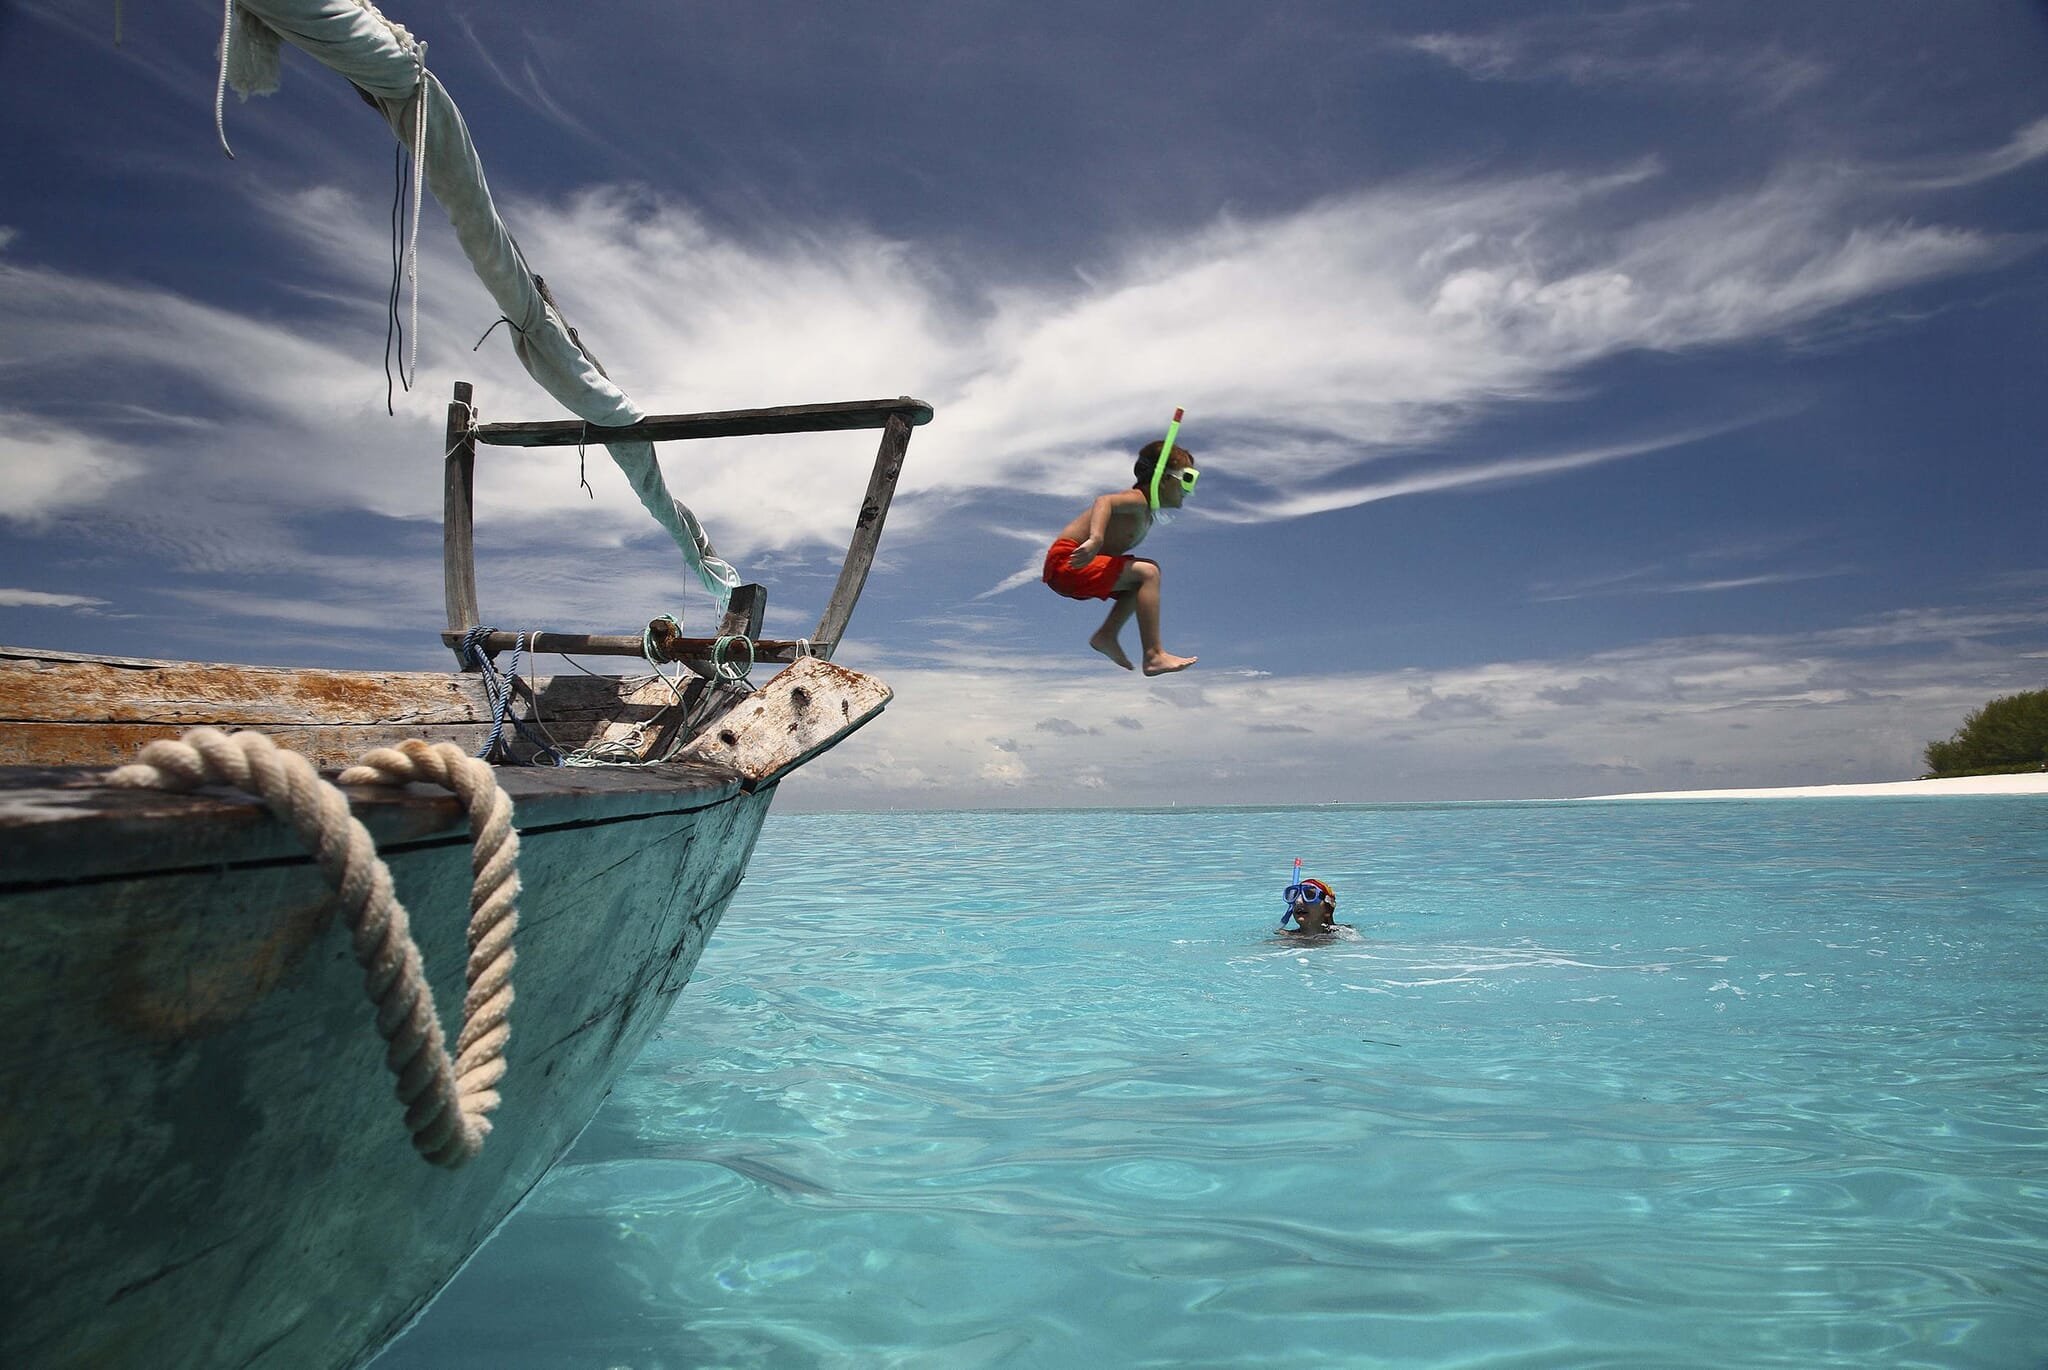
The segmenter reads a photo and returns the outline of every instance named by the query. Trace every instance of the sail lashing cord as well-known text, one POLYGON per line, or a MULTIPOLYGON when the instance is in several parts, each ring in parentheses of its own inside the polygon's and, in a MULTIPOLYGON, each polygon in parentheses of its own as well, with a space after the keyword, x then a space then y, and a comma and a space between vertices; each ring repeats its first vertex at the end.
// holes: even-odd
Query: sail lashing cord
POLYGON ((254 794, 307 844, 335 892, 364 980, 414 1147, 427 1161, 452 1169, 475 1157, 492 1127, 488 1115, 498 1107, 512 1001, 513 933, 516 926, 518 836, 512 825, 512 804, 488 766, 449 743, 430 744, 418 739, 371 751, 341 775, 341 783, 395 785, 424 781, 450 790, 463 802, 472 835, 473 880, 463 1021, 452 1062, 405 909, 396 897, 390 872, 340 789, 320 777, 310 761, 258 732, 195 728, 179 739, 149 743, 136 762, 113 771, 109 784, 182 793, 216 783, 254 794))

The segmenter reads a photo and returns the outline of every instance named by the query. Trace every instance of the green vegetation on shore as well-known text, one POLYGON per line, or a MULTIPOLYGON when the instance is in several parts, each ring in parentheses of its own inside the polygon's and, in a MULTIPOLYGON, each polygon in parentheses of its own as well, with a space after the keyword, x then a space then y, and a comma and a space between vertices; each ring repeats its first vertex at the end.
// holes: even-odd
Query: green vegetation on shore
POLYGON ((1933 778, 2048 771, 2048 690, 2036 690, 1994 699, 1969 714, 1951 739, 1929 743, 1923 754, 1933 778))

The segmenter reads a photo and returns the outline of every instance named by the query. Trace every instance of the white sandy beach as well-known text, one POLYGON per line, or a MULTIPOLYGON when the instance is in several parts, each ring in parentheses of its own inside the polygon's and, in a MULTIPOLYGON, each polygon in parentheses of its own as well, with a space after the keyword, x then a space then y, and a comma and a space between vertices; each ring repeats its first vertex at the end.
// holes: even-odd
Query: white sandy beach
POLYGON ((2035 773, 1869 783, 1738 789, 1630 793, 1581 797, 1588 799, 1695 799, 1919 796, 1923 797, 2048 795, 2048 771, 2035 773))

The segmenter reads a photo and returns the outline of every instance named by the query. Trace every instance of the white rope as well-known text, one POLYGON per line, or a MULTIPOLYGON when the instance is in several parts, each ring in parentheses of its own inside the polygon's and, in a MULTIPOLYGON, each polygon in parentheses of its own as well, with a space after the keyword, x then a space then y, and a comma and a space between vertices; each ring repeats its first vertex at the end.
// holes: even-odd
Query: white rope
POLYGON ((477 408, 473 402, 463 401, 451 401, 451 404, 458 404, 465 410, 466 420, 463 430, 444 453, 444 461, 453 457, 463 444, 473 436, 478 426, 479 417, 477 408))
POLYGON ((407 251, 407 271, 411 286, 411 326, 409 371, 416 378, 417 367, 419 299, 418 241, 423 196, 427 116, 427 70, 425 61, 426 43, 420 40, 413 51, 419 72, 414 104, 412 219, 407 251))
POLYGON ((405 909, 393 892, 392 876, 341 790, 321 778, 306 757, 280 748, 265 734, 200 728, 147 745, 137 763, 119 768, 108 779, 115 786, 183 792, 220 783, 256 795, 308 845, 336 894, 376 1017, 414 1146, 428 1161, 454 1169, 476 1155, 491 1127, 488 1115, 499 1105, 511 1005, 518 838, 512 827, 512 805, 489 767, 450 744, 409 740, 396 749, 375 749, 341 775, 342 783, 397 785, 420 779, 453 791, 465 805, 473 840, 473 880, 463 1023, 452 1063, 405 909))
POLYGON ((223 0, 223 23, 219 55, 219 71, 215 103, 215 113, 217 137, 225 154, 232 160, 235 156, 225 136, 224 123, 225 96, 228 82, 229 57, 233 35, 235 0, 223 0))

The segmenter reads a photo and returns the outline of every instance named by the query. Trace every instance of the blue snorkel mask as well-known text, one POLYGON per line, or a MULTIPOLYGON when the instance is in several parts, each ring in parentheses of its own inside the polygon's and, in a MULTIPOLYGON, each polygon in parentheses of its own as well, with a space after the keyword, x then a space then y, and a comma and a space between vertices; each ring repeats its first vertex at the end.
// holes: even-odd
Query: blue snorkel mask
POLYGON ((1301 875, 1302 861, 1297 857, 1294 862, 1294 881, 1282 891, 1287 907, 1276 931, 1286 931, 1291 923, 1299 925, 1296 909, 1298 905, 1317 906, 1327 904, 1334 911, 1335 895, 1324 882, 1314 879, 1304 879, 1301 875))

